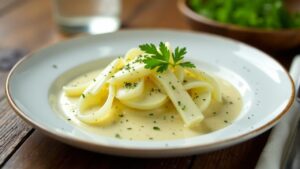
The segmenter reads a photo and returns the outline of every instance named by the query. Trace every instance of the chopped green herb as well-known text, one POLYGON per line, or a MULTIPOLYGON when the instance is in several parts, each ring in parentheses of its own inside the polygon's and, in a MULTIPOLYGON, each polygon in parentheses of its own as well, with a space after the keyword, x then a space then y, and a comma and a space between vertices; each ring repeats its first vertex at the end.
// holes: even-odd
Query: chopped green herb
POLYGON ((85 98, 85 94, 80 95, 83 97, 81 98, 85 98))
POLYGON ((176 89, 174 85, 171 86, 174 91, 176 89))
POLYGON ((53 64, 52 66, 55 70, 57 67, 57 65, 53 64))
POLYGON ((132 89, 136 87, 137 85, 136 81, 135 83, 125 82, 124 83, 124 87, 128 89, 132 89))
POLYGON ((154 130, 160 131, 160 128, 156 126, 154 126, 153 129, 154 130))
POLYGON ((132 128, 127 128, 127 130, 132 130, 132 128))
POLYGON ((120 134, 116 133, 115 136, 117 138, 121 139, 121 138, 120 134))

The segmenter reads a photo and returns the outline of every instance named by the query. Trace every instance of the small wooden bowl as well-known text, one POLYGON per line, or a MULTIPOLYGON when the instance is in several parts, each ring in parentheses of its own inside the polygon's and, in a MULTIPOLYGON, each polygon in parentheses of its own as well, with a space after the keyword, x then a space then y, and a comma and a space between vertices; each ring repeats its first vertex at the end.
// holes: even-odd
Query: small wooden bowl
POLYGON ((249 44, 257 47, 264 50, 273 52, 278 51, 282 51, 295 48, 300 47, 300 28, 296 29, 269 30, 265 29, 241 27, 233 24, 227 24, 218 22, 196 13, 187 5, 187 0, 178 0, 178 6, 180 10, 184 15, 194 29, 202 31, 221 35, 225 36, 245 42, 249 44))

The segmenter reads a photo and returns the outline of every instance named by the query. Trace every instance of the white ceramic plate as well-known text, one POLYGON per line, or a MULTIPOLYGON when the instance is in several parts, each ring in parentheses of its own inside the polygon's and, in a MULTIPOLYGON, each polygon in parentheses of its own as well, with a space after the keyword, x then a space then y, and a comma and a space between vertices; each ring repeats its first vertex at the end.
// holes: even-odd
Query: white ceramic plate
POLYGON ((291 105, 294 95, 294 85, 284 68, 268 55, 256 49, 242 43, 221 37, 206 34, 165 30, 133 30, 80 38, 71 40, 54 45, 36 52, 22 60, 12 69, 7 81, 6 91, 10 104, 23 119, 44 133, 60 141, 85 149, 98 152, 128 156, 153 157, 187 155, 215 150, 239 143, 258 135, 273 126, 288 110, 291 105), (93 134, 73 126, 61 117, 50 105, 49 97, 71 79, 88 71, 98 69, 104 66, 115 57, 123 55, 127 50, 140 44, 152 42, 157 44, 161 41, 168 41, 174 46, 187 46, 188 53, 186 57, 194 63, 201 69, 212 73, 229 81, 238 89, 241 94, 244 104, 241 114, 233 124, 223 129, 207 134, 191 138, 168 141, 138 141, 122 140, 93 134))

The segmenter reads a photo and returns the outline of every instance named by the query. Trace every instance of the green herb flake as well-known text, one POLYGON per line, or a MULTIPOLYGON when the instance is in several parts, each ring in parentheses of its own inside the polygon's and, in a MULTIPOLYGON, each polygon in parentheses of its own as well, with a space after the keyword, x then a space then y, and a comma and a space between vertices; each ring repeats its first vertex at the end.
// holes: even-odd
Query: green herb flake
POLYGON ((171 86, 174 91, 176 89, 174 85, 171 86))
POLYGON ((120 134, 116 133, 115 136, 115 138, 121 139, 121 138, 120 134))
POLYGON ((181 101, 178 101, 177 103, 180 107, 181 105, 181 101))
POLYGON ((137 85, 136 81, 135 83, 128 82, 124 82, 124 87, 128 89, 132 89, 136 87, 137 85))
POLYGON ((154 126, 153 129, 154 130, 160 131, 160 128, 156 126, 154 126))

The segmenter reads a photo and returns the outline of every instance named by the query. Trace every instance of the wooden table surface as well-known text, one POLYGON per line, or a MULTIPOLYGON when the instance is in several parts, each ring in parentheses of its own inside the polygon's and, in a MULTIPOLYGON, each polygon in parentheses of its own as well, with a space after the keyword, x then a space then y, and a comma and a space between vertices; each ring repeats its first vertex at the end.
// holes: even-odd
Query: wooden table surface
MULTIPOLYGON (((139 168, 157 169, 161 168, 184 169, 198 169, 202 168, 209 169, 214 169, 218 168, 227 169, 249 169, 254 168, 268 137, 269 131, 255 138, 240 144, 221 150, 209 153, 191 156, 172 158, 162 158, 150 159, 121 157, 95 153, 75 148, 52 139, 44 135, 27 124, 15 114, 8 104, 4 92, 4 82, 8 72, 8 69, 0 69, 0 80, 1 84, 0 95, 0 168, 8 168, 15 169, 20 168, 33 169, 56 168, 102 168, 107 169, 112 168, 141 169, 139 168)), ((0 55, 23 55, 30 52, 65 39, 70 38, 63 35, 58 31, 52 18, 51 0, 0 0, 0 55)), ((123 0, 122 19, 123 24, 122 29, 141 28, 165 28, 189 30, 191 29, 177 9, 175 0, 123 0)), ((275 54, 278 60, 283 63, 286 68, 288 68, 292 59, 293 52, 289 52, 284 54, 275 54)))

